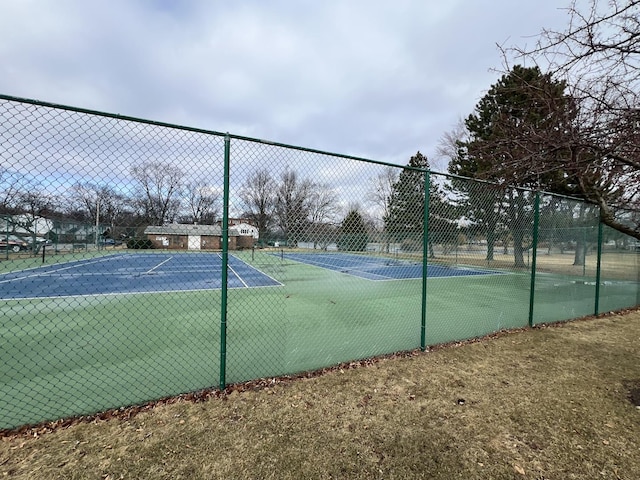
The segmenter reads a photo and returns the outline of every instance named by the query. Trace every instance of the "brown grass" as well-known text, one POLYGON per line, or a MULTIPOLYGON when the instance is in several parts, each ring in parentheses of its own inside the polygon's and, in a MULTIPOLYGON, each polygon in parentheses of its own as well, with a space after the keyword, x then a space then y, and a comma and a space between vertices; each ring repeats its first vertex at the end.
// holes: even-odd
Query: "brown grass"
POLYGON ((78 424, 46 434, 14 435, 0 441, 0 478, 87 479, 328 478, 597 479, 640 479, 640 411, 631 401, 633 390, 640 387, 640 311, 503 335, 478 342, 452 346, 402 358, 380 360, 364 368, 335 370, 319 377, 274 383, 265 388, 237 392, 201 403, 180 402, 161 406, 131 418, 78 424))
MULTIPOLYGON (((570 251, 563 254, 555 252, 550 254, 544 253, 538 253, 536 260, 536 271, 563 275, 595 277, 597 270, 597 257, 596 253, 590 253, 585 260, 585 265, 574 265, 574 252, 570 251)), ((640 256, 637 252, 627 251, 616 251, 612 252, 604 251, 601 262, 601 273, 603 280, 624 280, 637 281, 640 264, 640 256)), ((514 258, 512 253, 504 254, 497 248, 493 261, 487 262, 485 254, 472 251, 461 251, 457 254, 438 255, 432 262, 439 263, 455 263, 501 269, 512 269, 514 265, 514 258)), ((532 257, 525 254, 525 262, 528 266, 526 270, 530 268, 532 257)))

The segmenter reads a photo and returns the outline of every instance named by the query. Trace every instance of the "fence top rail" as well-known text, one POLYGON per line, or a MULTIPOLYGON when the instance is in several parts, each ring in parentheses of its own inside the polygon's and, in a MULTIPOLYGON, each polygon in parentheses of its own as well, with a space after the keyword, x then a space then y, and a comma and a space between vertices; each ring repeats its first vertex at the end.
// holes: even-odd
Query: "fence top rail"
POLYGON ((358 161, 401 169, 413 170, 425 172, 430 171, 422 168, 407 166, 360 157, 282 143, 227 133, 218 132, 218 131, 186 126, 130 116, 77 107, 61 104, 52 103, 39 100, 18 97, 0 94, 0 100, 34 105, 42 107, 62 110, 132 122, 167 128, 175 129, 197 133, 216 136, 227 137, 238 140, 262 144, 329 156, 345 159, 358 161))
MULTIPOLYGON (((465 181, 471 181, 475 183, 478 183, 495 187, 496 190, 505 189, 510 189, 523 191, 533 193, 538 193, 542 195, 552 196, 558 198, 575 201, 586 203, 590 203, 587 200, 580 198, 567 195, 554 193, 525 187, 515 187, 501 184, 487 180, 462 176, 457 174, 438 172, 431 170, 431 174, 444 177, 449 179, 453 179, 465 181)), ((597 205, 594 202, 593 205, 597 205)))
MULTIPOLYGON (((505 188, 494 182, 466 177, 448 173, 438 172, 428 169, 397 164, 355 156, 277 142, 199 128, 141 118, 60 104, 0 94, 0 100, 34 105, 49 108, 63 110, 132 122, 216 136, 278 147, 350 160, 401 169, 418 171, 442 176, 453 179, 477 182, 501 188, 505 188)), ((584 199, 527 188, 519 187, 506 187, 535 193, 584 202, 584 199)))

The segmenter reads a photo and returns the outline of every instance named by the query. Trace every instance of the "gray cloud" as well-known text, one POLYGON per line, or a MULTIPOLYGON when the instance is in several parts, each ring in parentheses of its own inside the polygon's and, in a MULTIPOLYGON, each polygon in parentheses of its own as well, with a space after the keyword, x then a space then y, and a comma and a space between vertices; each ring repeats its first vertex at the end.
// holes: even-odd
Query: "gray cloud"
POLYGON ((485 90, 497 79, 501 58, 495 43, 530 43, 543 27, 562 28, 567 18, 555 0, 476 0, 437 2, 414 0, 377 1, 284 1, 260 2, 162 1, 4 0, 0 10, 6 21, 0 34, 0 92, 13 95, 250 136, 402 164, 418 150, 431 155, 441 134, 451 128, 459 117, 468 115, 485 90))

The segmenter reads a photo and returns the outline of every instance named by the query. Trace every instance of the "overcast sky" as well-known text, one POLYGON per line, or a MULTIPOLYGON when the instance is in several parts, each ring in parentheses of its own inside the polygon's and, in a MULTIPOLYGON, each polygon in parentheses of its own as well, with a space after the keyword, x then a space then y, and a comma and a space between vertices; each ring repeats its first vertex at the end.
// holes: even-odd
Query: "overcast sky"
POLYGON ((478 100, 498 77, 502 62, 497 45, 531 45, 542 28, 563 29, 567 22, 566 0, 275 0, 271 1, 139 0, 4 0, 0 1, 0 93, 247 136, 406 165, 417 149, 431 157, 434 169, 442 169, 433 156, 439 139, 458 119, 471 113, 478 100))

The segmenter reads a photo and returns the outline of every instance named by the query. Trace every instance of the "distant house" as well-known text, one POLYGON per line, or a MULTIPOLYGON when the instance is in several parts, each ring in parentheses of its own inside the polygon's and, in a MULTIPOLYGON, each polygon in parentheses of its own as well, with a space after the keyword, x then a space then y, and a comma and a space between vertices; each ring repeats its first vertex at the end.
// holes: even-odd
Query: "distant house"
MULTIPOLYGON (((150 240, 155 248, 160 249, 185 250, 218 250, 222 249, 222 230, 220 225, 173 224, 160 226, 148 226, 144 231, 146 238, 150 240)), ((241 236, 235 228, 230 228, 228 237, 230 250, 236 250, 246 248, 251 248, 253 245, 253 237, 241 236)))
POLYGON ((240 236, 251 236, 256 241, 259 237, 259 232, 258 228, 251 224, 242 222, 244 223, 239 223, 235 224, 232 228, 238 232, 240 236))
MULTIPOLYGON (((247 218, 229 218, 228 223, 229 221, 229 227, 234 226, 234 227, 241 224, 247 224, 254 225, 253 221, 247 218)), ((220 220, 216 223, 221 224, 221 220, 220 220)))
MULTIPOLYGON (((240 236, 251 236, 256 241, 259 237, 259 230, 253 221, 249 219, 245 218, 229 218, 228 223, 230 230, 233 229, 237 230, 240 236)), ((216 224, 220 226, 222 222, 218 221, 216 224)))
POLYGON ((0 234, 11 234, 23 238, 29 238, 33 236, 44 237, 54 229, 54 222, 43 217, 23 214, 18 215, 11 215, 3 216, 0 222, 0 234))

